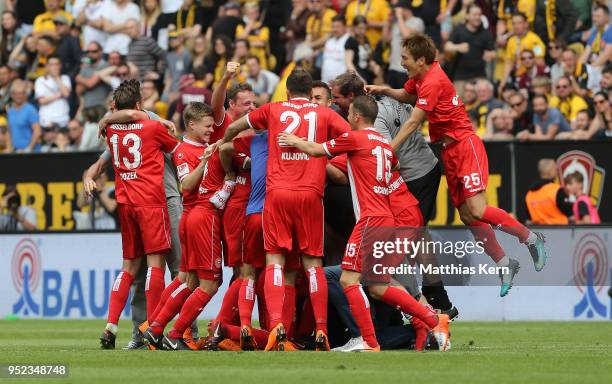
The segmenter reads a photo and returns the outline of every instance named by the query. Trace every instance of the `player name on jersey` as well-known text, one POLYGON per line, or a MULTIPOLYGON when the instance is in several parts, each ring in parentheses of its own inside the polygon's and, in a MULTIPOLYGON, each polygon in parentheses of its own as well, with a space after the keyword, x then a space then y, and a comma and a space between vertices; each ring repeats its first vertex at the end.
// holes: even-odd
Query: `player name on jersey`
POLYGON ((127 131, 128 130, 140 130, 144 128, 144 124, 140 123, 131 123, 129 124, 113 124, 111 125, 112 129, 117 130, 127 131))
POLYGON ((305 153, 301 152, 282 152, 281 155, 281 159, 287 161, 307 161, 311 158, 305 153))

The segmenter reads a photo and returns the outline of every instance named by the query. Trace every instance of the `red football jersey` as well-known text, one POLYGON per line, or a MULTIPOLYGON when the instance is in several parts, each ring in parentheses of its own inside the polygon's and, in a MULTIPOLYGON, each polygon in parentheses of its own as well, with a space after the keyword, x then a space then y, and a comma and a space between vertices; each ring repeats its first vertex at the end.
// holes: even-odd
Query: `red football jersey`
POLYGON ((440 140, 442 136, 447 136, 459 141, 468 136, 474 133, 473 128, 461 99, 457 94, 453 85, 436 60, 428 72, 420 78, 416 79, 410 79, 404 84, 404 88, 408 93, 417 95, 415 107, 427 111, 427 119, 429 123, 429 133, 432 143, 440 140))
POLYGON ((209 200, 215 192, 223 187, 225 176, 225 172, 220 161, 218 149, 216 150, 209 159, 205 167, 202 180, 200 184, 197 205, 205 205, 215 208, 209 200))
POLYGON ((396 216, 408 207, 417 205, 420 203, 409 190, 404 180, 398 171, 393 171, 392 174, 391 181, 389 184, 389 195, 392 212, 396 216))
POLYGON ((248 158, 248 156, 243 153, 235 153, 232 160, 234 168, 236 171, 236 186, 226 205, 237 208, 246 208, 249 199, 251 187, 251 175, 250 168, 243 168, 248 158))
POLYGON ((111 158, 115 174, 116 198, 118 203, 139 206, 166 206, 163 178, 164 170, 164 163, 163 152, 172 153, 178 145, 177 139, 170 135, 165 127, 157 121, 151 120, 142 120, 121 124, 112 124, 107 129, 107 144, 111 152, 111 158))
POLYGON ((392 216, 389 197, 389 185, 392 174, 391 170, 398 162, 388 141, 373 128, 347 132, 342 135, 323 144, 326 153, 331 157, 344 153, 348 154, 347 166, 352 194, 353 205, 356 219, 374 216, 379 217, 392 216))
POLYGON ((214 130, 210 138, 210 144, 213 144, 219 140, 224 137, 227 128, 233 121, 229 114, 226 111, 223 118, 223 121, 218 125, 214 124, 213 127, 214 130))
POLYGON ((284 131, 317 143, 323 143, 344 133, 350 131, 350 125, 339 115, 330 108, 318 106, 305 98, 295 98, 288 101, 266 104, 247 115, 248 124, 257 131, 267 129, 269 133, 268 142, 269 146, 266 190, 281 189, 296 191, 314 191, 322 197, 326 175, 325 170, 326 158, 312 158, 303 152, 293 147, 278 145, 278 134, 284 131))
MULTIPOLYGON (((180 182, 196 168, 200 163, 203 157, 204 152, 207 146, 206 144, 201 143, 184 138, 177 148, 173 155, 173 161, 177 169, 178 178, 180 182)), ((196 189, 190 191, 182 190, 183 203, 184 211, 186 212, 196 204, 198 197, 198 190, 196 189)))

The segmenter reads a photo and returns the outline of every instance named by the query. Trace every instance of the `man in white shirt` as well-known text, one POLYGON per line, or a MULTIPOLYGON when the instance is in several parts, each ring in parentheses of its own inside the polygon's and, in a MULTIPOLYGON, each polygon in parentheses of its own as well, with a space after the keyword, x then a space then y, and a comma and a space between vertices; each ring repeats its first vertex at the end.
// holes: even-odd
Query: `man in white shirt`
POLYGON ((46 67, 47 74, 38 78, 35 82, 35 97, 39 104, 39 122, 42 127, 47 127, 55 123, 60 127, 65 128, 69 121, 69 114, 70 110, 68 101, 71 91, 71 83, 70 78, 66 75, 61 75, 61 60, 56 56, 51 56, 47 58, 46 67))
POLYGON ((108 54, 113 51, 117 51, 124 56, 128 54, 128 47, 131 40, 127 33, 127 29, 126 24, 129 19, 140 20, 140 11, 137 5, 129 0, 108 0, 104 2, 101 12, 104 21, 103 28, 108 35, 104 45, 104 53, 108 54))
POLYGON ((92 42, 96 42, 103 46, 104 46, 107 36, 104 30, 104 23, 102 11, 105 0, 76 0, 72 9, 72 13, 75 18, 76 25, 82 27, 82 32, 83 46, 87 46, 92 42))
POLYGON ((247 81, 251 86, 256 96, 255 103, 259 106, 269 102, 271 97, 274 92, 279 81, 279 76, 272 72, 261 68, 260 60, 257 56, 251 55, 247 57, 246 61, 248 73, 247 81))
POLYGON ((335 16, 332 19, 332 30, 331 35, 325 44, 323 51, 321 74, 321 80, 328 83, 347 70, 345 59, 345 45, 350 35, 346 32, 346 19, 342 16, 335 16))

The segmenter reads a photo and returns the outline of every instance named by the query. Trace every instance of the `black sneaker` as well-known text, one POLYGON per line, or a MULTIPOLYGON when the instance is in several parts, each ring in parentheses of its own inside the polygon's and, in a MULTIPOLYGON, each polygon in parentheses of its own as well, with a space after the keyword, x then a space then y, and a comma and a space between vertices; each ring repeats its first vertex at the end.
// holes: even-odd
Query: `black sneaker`
POLYGON ((106 329, 105 329, 101 335, 100 338, 100 344, 102 349, 115 349, 115 345, 116 335, 114 334, 110 331, 106 329))
POLYGON ((192 349, 188 347, 182 338, 173 338, 168 335, 167 335, 163 337, 162 342, 162 348, 165 350, 171 350, 175 351, 180 350, 186 350, 191 351, 192 349))
POLYGON ((147 349, 147 346, 142 339, 138 340, 133 339, 128 343, 129 344, 121 349, 124 350, 132 350, 147 349))
POLYGON ((143 339, 144 343, 150 347, 154 347, 150 349, 162 349, 162 343, 163 335, 157 335, 153 332, 151 328, 149 327, 143 334, 143 339))
POLYGON ((211 325, 211 332, 208 339, 205 347, 209 350, 215 351, 219 350, 218 344, 224 339, 222 324, 220 321, 215 320, 211 325))
POLYGON ((241 328, 240 333, 240 345, 242 350, 245 351, 254 351, 256 348, 256 344, 254 338, 252 334, 252 330, 249 327, 245 326, 241 328))
POLYGON ((447 310, 440 310, 441 315, 442 314, 445 314, 449 316, 449 320, 454 320, 459 314, 459 313, 458 309, 454 306, 453 307, 447 310))

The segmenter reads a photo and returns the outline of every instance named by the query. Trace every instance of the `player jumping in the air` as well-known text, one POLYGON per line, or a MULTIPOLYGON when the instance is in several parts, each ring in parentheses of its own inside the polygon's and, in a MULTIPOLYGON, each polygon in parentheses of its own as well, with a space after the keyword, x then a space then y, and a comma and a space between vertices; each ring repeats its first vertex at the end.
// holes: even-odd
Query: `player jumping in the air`
POLYGON ((500 273, 501 281, 500 297, 506 296, 512 286, 513 280, 519 269, 518 260, 508 258, 496 239, 492 226, 498 227, 503 231, 516 236, 520 242, 526 244, 533 259, 536 271, 541 271, 546 263, 547 256, 544 244, 544 236, 540 233, 532 232, 505 211, 487 204, 485 192, 488 180, 488 159, 483 143, 474 132, 463 103, 450 81, 436 60, 436 48, 431 38, 421 34, 417 34, 403 41, 402 64, 408 71, 410 78, 405 84, 403 89, 393 89, 382 86, 367 86, 367 91, 373 94, 384 94, 406 103, 416 104, 411 116, 391 143, 392 147, 397 150, 426 118, 429 123, 429 132, 432 142, 443 142, 442 158, 453 205, 458 208, 462 221, 469 226, 476 240, 483 242, 486 253, 501 267, 505 267, 506 273, 500 273))
MULTIPOLYGON (((114 349, 119 317, 128 299, 130 287, 142 261, 143 256, 147 256, 148 265, 146 294, 147 302, 147 313, 152 314, 159 301, 164 288, 164 255, 171 247, 168 215, 163 184, 163 152, 172 153, 179 143, 160 122, 149 120, 141 120, 123 124, 113 124, 107 127, 106 134, 107 144, 111 150, 112 162, 115 174, 116 193, 121 227, 123 255, 122 271, 117 277, 111 291, 108 318, 106 327, 100 338, 102 349, 114 349)), ((117 109, 140 109, 141 96, 139 82, 132 80, 123 83, 115 90, 113 97, 117 109)))
POLYGON ((333 110, 311 103, 312 81, 310 74, 302 69, 295 69, 286 80, 288 101, 266 104, 230 125, 222 142, 229 142, 240 132, 250 128, 260 131, 267 129, 269 133, 268 141, 269 153, 265 203, 263 215, 264 239, 266 254, 265 285, 265 300, 269 315, 268 320, 272 329, 266 350, 285 349, 286 331, 282 321, 283 306, 285 298, 285 282, 284 269, 295 269, 293 253, 299 254, 309 280, 310 297, 316 321, 316 349, 329 350, 327 338, 327 283, 322 266, 323 246, 323 194, 326 160, 313 158, 294 148, 278 145, 277 136, 284 131, 307 137, 310 141, 322 143, 349 130, 350 126, 333 110))

